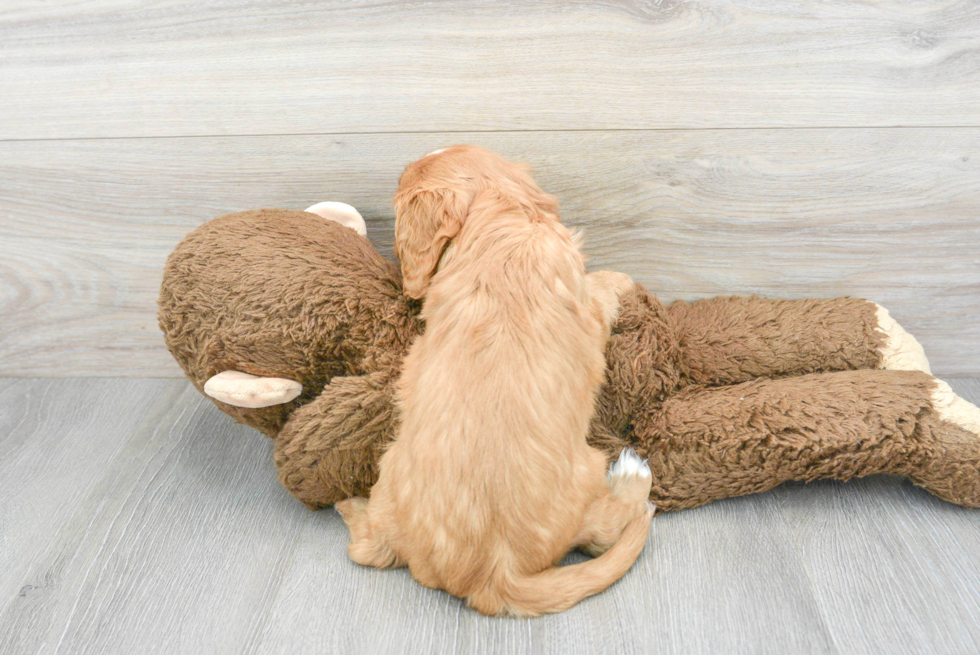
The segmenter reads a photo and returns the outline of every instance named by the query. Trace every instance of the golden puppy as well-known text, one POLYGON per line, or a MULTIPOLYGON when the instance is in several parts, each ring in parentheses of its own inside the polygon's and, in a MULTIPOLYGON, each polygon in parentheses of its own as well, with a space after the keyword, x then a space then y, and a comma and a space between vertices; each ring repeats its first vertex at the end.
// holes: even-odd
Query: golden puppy
POLYGON ((356 562, 377 567, 408 566, 418 582, 467 599, 468 604, 484 614, 533 615, 561 611, 602 590, 624 575, 643 549, 652 513, 646 502, 652 482, 649 467, 629 450, 606 473, 606 457, 586 443, 595 397, 604 373, 604 350, 620 294, 633 287, 628 277, 613 273, 586 274, 577 241, 559 221, 555 199, 541 191, 524 169, 477 147, 457 146, 426 157, 406 168, 396 198, 396 250, 402 263, 405 293, 422 298, 427 331, 410 346, 399 385, 400 426, 396 441, 380 460, 380 476, 369 499, 355 498, 336 504, 351 532, 350 557, 356 562), (601 557, 561 569, 554 566, 575 546, 601 557))

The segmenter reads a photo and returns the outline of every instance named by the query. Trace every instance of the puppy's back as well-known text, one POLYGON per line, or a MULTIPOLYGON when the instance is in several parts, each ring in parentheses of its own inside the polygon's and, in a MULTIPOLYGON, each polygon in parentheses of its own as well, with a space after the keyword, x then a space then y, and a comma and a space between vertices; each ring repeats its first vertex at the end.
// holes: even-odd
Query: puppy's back
POLYGON ((582 259, 567 230, 558 223, 544 225, 498 214, 488 226, 472 220, 460 235, 459 252, 432 281, 423 312, 428 328, 409 353, 400 386, 401 428, 396 478, 405 481, 397 492, 397 515, 402 516, 407 559, 416 577, 432 576, 451 593, 466 597, 490 584, 493 570, 516 578, 549 567, 568 550, 587 503, 599 490, 582 487, 570 469, 588 464, 579 458, 601 456, 583 447, 604 362, 602 355, 603 327, 589 309, 582 259))

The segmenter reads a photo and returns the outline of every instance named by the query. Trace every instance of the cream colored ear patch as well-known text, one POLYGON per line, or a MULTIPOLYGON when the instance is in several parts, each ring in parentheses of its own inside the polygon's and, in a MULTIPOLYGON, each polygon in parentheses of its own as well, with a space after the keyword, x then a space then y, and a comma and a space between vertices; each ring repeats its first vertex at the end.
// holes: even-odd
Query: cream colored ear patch
POLYGON ((929 363, 922 347, 914 337, 908 333, 893 319, 885 308, 875 303, 878 325, 877 330, 885 335, 885 341, 880 348, 882 357, 881 368, 888 370, 909 370, 920 371, 931 374, 929 363))
POLYGON ((936 388, 932 394, 932 402, 934 408, 943 420, 956 424, 963 428, 980 436, 980 408, 967 401, 955 394, 951 388, 946 382, 936 379, 936 388))
POLYGON ((299 396, 303 386, 297 381, 280 378, 260 377, 237 371, 224 371, 210 378, 204 385, 204 392, 210 397, 230 405, 247 408, 261 408, 286 403, 299 396))
POLYGON ((334 221, 352 229, 362 236, 366 236, 366 224, 363 218, 357 210, 352 206, 345 203, 328 201, 315 204, 304 211, 318 215, 325 219, 334 221))

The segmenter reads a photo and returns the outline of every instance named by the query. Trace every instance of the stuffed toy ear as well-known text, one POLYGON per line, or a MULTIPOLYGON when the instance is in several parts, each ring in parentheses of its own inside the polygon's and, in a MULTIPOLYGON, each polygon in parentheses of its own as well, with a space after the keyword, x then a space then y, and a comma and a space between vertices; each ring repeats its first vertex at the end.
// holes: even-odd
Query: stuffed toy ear
POLYGON ((457 235, 462 227, 467 210, 467 203, 458 192, 444 189, 430 191, 411 188, 397 193, 395 200, 395 251, 400 261, 403 275, 403 291, 408 297, 418 299, 424 296, 430 280, 449 241, 457 235))
POLYGON ((282 378, 260 377, 237 371, 224 371, 209 378, 204 385, 204 392, 209 396, 221 402, 238 407, 251 408, 261 408, 290 402, 302 393, 302 385, 296 381, 282 378))
POLYGON ((334 221, 352 229, 359 234, 366 237, 366 225, 364 219, 354 207, 345 203, 328 201, 315 204, 304 211, 318 215, 325 219, 334 221))

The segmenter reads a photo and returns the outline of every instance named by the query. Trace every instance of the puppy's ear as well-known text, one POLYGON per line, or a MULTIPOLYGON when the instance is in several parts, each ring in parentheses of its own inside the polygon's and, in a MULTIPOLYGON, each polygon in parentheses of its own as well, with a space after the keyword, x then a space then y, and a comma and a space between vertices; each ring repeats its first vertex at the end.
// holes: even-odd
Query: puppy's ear
POLYGON ((443 189, 431 191, 427 190, 407 189, 397 194, 394 201, 396 215, 395 232, 395 251, 401 263, 404 293, 410 298, 422 298, 435 271, 441 256, 449 241, 460 232, 467 210, 467 203, 457 192, 443 189))

